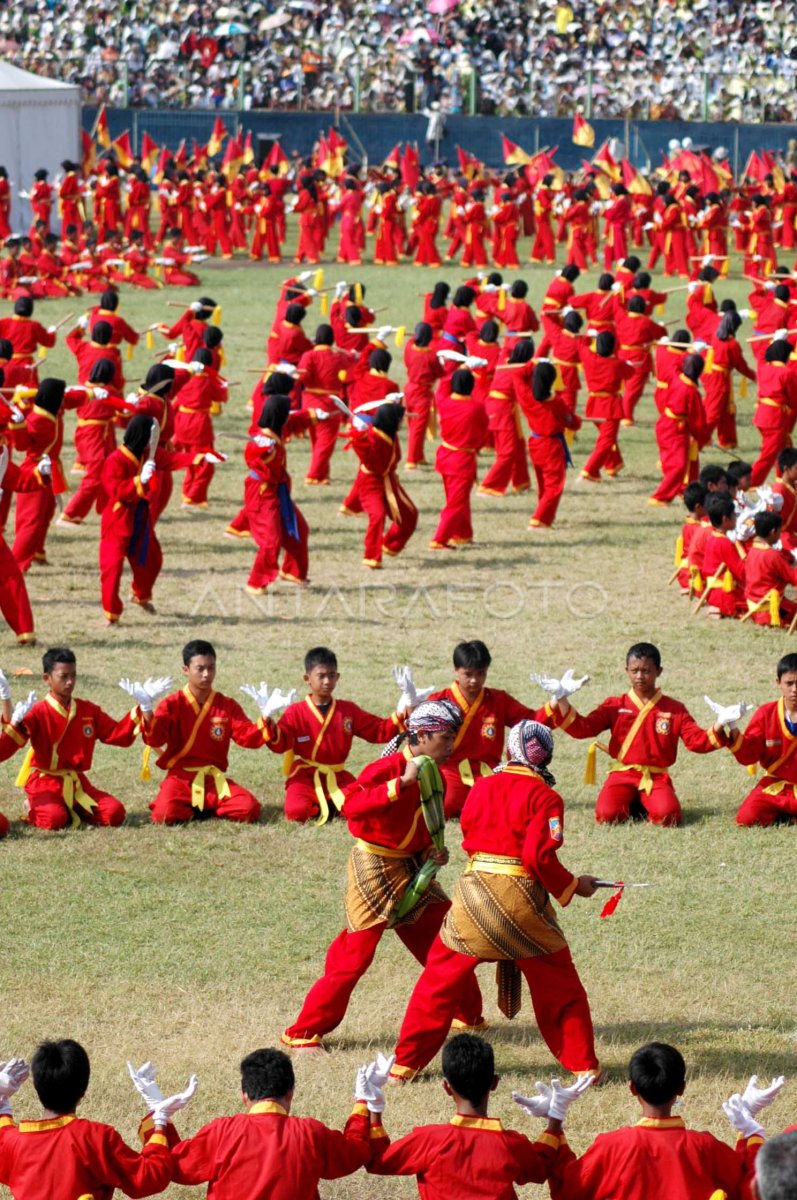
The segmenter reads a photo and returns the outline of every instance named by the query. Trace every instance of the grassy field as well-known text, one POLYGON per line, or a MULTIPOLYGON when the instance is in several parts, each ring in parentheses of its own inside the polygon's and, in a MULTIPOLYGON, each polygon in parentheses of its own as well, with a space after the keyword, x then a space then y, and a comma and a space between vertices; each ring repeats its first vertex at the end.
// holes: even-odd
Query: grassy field
MULTIPOLYGON (((627 469, 619 481, 592 487, 571 476, 553 532, 527 533, 530 497, 474 498, 476 545, 435 558, 426 551, 443 493, 432 468, 407 477, 421 520, 407 551, 376 576, 361 568, 363 523, 336 515, 356 465, 351 454, 337 453, 330 490, 303 486, 309 445, 295 442, 289 450, 295 498, 311 525, 310 588, 300 592, 283 583, 259 600, 244 592, 253 547, 221 536, 241 500, 248 396, 260 363, 279 284, 291 269, 239 264, 205 269, 202 289, 222 303, 229 378, 241 381, 218 428, 231 461, 218 472, 207 511, 181 510, 178 491, 159 528, 166 564, 155 594, 157 617, 128 607, 118 628, 103 627, 96 564, 97 518, 78 530, 51 529, 48 566, 28 575, 41 646, 18 650, 9 631, 0 631, 0 665, 9 673, 28 666, 38 675, 41 648, 68 643, 77 651, 81 692, 121 715, 126 700, 115 684, 123 675, 179 674, 181 645, 192 636, 212 639, 219 653, 218 687, 234 695, 245 681, 301 687, 303 651, 319 641, 335 647, 342 667, 339 693, 383 713, 396 702, 389 668, 400 660, 413 663, 419 683, 445 685, 453 646, 461 637, 482 637, 493 651, 492 683, 541 702, 527 674, 575 668, 593 677, 579 700, 582 709, 623 688, 625 650, 634 640, 654 640, 663 650, 665 690, 684 700, 699 721, 709 720, 703 698, 763 702, 773 695, 774 663, 786 645, 782 633, 689 617, 687 603, 666 585, 682 511, 647 507, 656 474, 652 398, 644 396, 638 425, 622 438, 627 469)), ((6 918, 2 975, 5 1028, 0 1055, 30 1054, 40 1037, 77 1036, 91 1051, 94 1073, 84 1115, 113 1122, 132 1141, 140 1110, 123 1063, 153 1058, 168 1089, 198 1071, 202 1088, 179 1128, 189 1134, 208 1118, 237 1110, 238 1062, 249 1049, 275 1044, 321 967, 325 947, 342 926, 342 891, 350 837, 341 822, 323 829, 290 827, 281 818, 281 762, 267 752, 232 751, 231 774, 264 799, 263 823, 246 829, 213 823, 170 829, 151 827, 146 807, 158 784, 139 782, 140 747, 98 753, 92 778, 122 798, 130 813, 124 829, 45 835, 16 822, 2 848, 6 918)), ((595 827, 595 790, 582 785, 585 746, 561 736, 553 764, 567 808, 564 862, 577 872, 656 882, 658 887, 628 895, 613 920, 599 921, 599 900, 573 902, 562 921, 591 999, 608 1085, 585 1098, 572 1115, 569 1140, 582 1151, 597 1132, 637 1119, 622 1073, 632 1049, 653 1037, 678 1043, 689 1062, 686 1120, 732 1140, 718 1105, 750 1075, 796 1070, 793 829, 736 830, 732 816, 752 780, 725 752, 706 758, 682 754, 674 775, 686 813, 685 828, 595 827)), ((388 935, 326 1054, 299 1058, 296 1111, 340 1124, 348 1111, 355 1068, 377 1049, 390 1049, 416 974, 414 960, 388 935)), ((495 1008, 492 968, 480 969, 502 1082, 494 1112, 517 1127, 530 1128, 509 1095, 557 1072, 533 1025, 528 1000, 512 1025, 495 1008)), ((440 276, 456 284, 465 273, 365 267, 356 272, 388 319, 413 326, 422 305, 415 295, 440 276)), ((386 1124, 396 1136, 418 1123, 448 1119, 449 1107, 434 1063, 427 1080, 390 1093, 386 1124)), ((412 1196, 415 1183, 354 1177, 320 1188, 327 1197, 412 1196)), ((138 328, 177 313, 165 305, 191 293, 125 294, 121 311, 138 328)), ((0 767, 0 805, 13 820, 21 810, 14 760, 0 767)), ((748 459, 757 445, 750 398, 740 406, 741 448, 748 459)), ((794 1094, 787 1091, 768 1118, 773 1132, 794 1119, 794 1094)), ((74 378, 69 353, 58 346, 43 372, 74 378)), ((448 833, 454 853, 442 880, 451 889, 462 861, 455 825, 448 833)), ((129 380, 140 380, 151 358, 142 345, 127 368, 129 380)), ((523 271, 538 305, 550 270, 523 271)), ((29 1085, 16 1102, 19 1118, 38 1115, 29 1085)), ((49 323, 76 306, 59 302, 40 307, 49 323)), ((594 438, 588 426, 574 447, 577 468, 594 438)), ((729 281, 717 290, 742 300, 743 284, 729 281)), ((373 751, 361 744, 352 759, 357 769, 373 751)), ((15 699, 31 685, 19 678, 15 699)))

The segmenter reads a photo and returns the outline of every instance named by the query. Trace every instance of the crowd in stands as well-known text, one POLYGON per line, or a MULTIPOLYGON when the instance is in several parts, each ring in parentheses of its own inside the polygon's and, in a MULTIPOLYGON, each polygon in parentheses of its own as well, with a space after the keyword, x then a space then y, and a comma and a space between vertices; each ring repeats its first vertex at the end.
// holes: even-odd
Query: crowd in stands
POLYGON ((16 64, 44 75, 80 83, 87 102, 138 107, 249 108, 404 110, 409 92, 420 109, 437 100, 444 112, 467 111, 473 95, 479 112, 488 114, 552 116, 570 114, 592 94, 592 115, 674 119, 710 118, 736 121, 797 120, 797 7, 789 0, 753 0, 731 4, 713 0, 362 0, 271 0, 219 7, 193 0, 157 0, 147 5, 131 0, 112 5, 102 0, 7 0, 0 4, 0 51, 16 64))

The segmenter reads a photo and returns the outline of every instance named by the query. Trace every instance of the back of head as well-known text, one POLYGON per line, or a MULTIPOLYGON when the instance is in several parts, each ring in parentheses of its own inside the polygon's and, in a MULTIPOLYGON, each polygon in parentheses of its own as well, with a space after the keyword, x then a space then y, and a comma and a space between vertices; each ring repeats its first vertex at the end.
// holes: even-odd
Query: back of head
POLYGON ((682 366, 682 372, 692 383, 697 383, 703 371, 705 364, 704 360, 699 353, 690 353, 685 356, 682 366))
POLYGON ((572 334, 578 334, 583 325, 583 319, 578 311, 574 310, 565 315, 562 323, 564 330, 572 334))
POLYGON ((103 320, 98 320, 93 326, 91 330, 91 337, 93 342, 99 345, 106 346, 110 345, 113 334, 113 330, 110 323, 103 320))
POLYGON ((216 348, 223 342, 223 332, 220 327, 213 325, 209 325, 203 331, 202 339, 205 346, 211 350, 216 348))
POLYGON ((699 281, 711 284, 715 282, 719 277, 719 271, 715 268, 709 265, 702 268, 698 275, 699 281))
POLYGON ((720 323, 715 336, 721 341, 727 341, 734 337, 735 333, 741 325, 742 321, 740 316, 736 311, 730 310, 723 313, 720 323))
POLYGON ((163 399, 167 397, 175 377, 175 372, 174 368, 164 363, 156 363, 148 369, 143 386, 145 392, 152 393, 163 399))
POLYGON ((387 349, 381 348, 376 348, 369 354, 369 369, 381 372, 387 372, 390 368, 392 361, 392 357, 387 349))
POLYGON ((240 1064, 241 1076, 241 1089, 252 1102, 272 1099, 279 1100, 291 1093, 295 1086, 295 1077, 292 1063, 288 1055, 279 1049, 257 1049, 245 1057, 240 1064))
POLYGON ((392 439, 395 437, 405 412, 401 404, 391 402, 380 405, 373 416, 373 427, 392 439))
POLYGON ((770 344, 765 353, 765 361, 770 362, 787 363, 790 357, 792 352, 791 344, 785 339, 778 339, 770 344))
POLYGON ((787 470, 797 466, 797 448, 787 447, 780 452, 777 460, 778 472, 781 474, 787 470))
POLYGON ((705 506, 707 515, 713 528, 720 529, 725 519, 734 517, 735 511, 732 497, 726 492, 713 492, 708 495, 705 506))
POLYGON ((298 325, 305 319, 306 310, 303 305, 292 303, 287 306, 285 313, 285 320, 290 324, 298 325))
POLYGON ((797 1130, 792 1130, 769 1139, 761 1146, 756 1157, 755 1168, 755 1181, 759 1200, 797 1200, 797 1130))
POLYGON ((89 1056, 80 1044, 70 1038, 58 1041, 45 1041, 38 1046, 31 1061, 31 1076, 36 1093, 44 1109, 59 1115, 72 1114, 88 1088, 90 1076, 89 1056))
POLYGON ((119 302, 119 297, 117 292, 112 289, 107 289, 101 294, 100 301, 100 307, 106 311, 113 312, 117 310, 119 302))
POLYGON ((603 291, 611 291, 614 284, 614 278, 610 273, 605 272, 600 275, 598 282, 598 290, 603 291))
POLYGON ((123 444, 137 459, 141 459, 148 448, 154 423, 154 418, 141 414, 135 414, 130 420, 126 426, 123 438, 123 444))
POLYGON ((305 673, 309 673, 313 668, 320 666, 328 667, 336 671, 338 666, 337 658, 334 652, 327 647, 321 646, 316 646, 307 651, 304 660, 304 667, 305 673))
POLYGON ((607 358, 612 356, 615 352, 616 341, 614 333, 608 330, 604 330, 598 334, 595 343, 596 352, 599 356, 607 358))
POLYGON ((677 344, 688 345, 691 343, 691 334, 687 329, 679 328, 674 332, 669 340, 677 344))
POLYGON ((66 382, 60 379, 52 378, 45 378, 39 384, 33 404, 54 416, 60 411, 63 401, 66 388, 66 382))
POLYGON ((455 647, 453 654, 453 664, 456 669, 465 668, 479 670, 487 670, 491 664, 491 655, 485 644, 477 639, 460 642, 455 647))
POLYGON ((466 368, 460 368, 453 372, 451 379, 451 392, 458 395, 469 396, 473 393, 475 382, 474 376, 470 370, 466 368))
POLYGON ((192 361, 198 363, 207 368, 212 366, 213 358, 211 351, 204 347, 200 347, 193 353, 192 361))
POLYGON ((574 264, 568 264, 561 270, 560 275, 571 284, 576 282, 580 275, 580 269, 574 264))
POLYGON ((712 485, 716 488, 720 487, 724 484, 727 485, 727 474, 724 467, 718 464, 712 463, 708 463, 703 466, 700 471, 698 476, 699 480, 707 489, 712 485))
POLYGON ((516 339, 508 361, 514 364, 522 364, 530 362, 534 354, 534 341, 530 338, 516 339))
POLYGON ((183 665, 188 666, 191 661, 194 657, 207 657, 216 658, 216 654, 214 646, 208 641, 200 639, 193 639, 183 646, 182 657, 183 665))
POLYGON ((719 313, 735 312, 738 310, 735 302, 731 297, 726 297, 720 302, 719 309, 719 313))
POLYGON ((332 326, 326 323, 322 323, 317 328, 314 337, 314 344, 319 345, 332 346, 334 341, 332 326))
POLYGON ((640 296, 632 296, 627 305, 629 313, 644 314, 646 307, 644 299, 640 296))
POLYGON ((550 397, 557 375, 556 367, 552 363, 540 362, 534 369, 531 384, 532 393, 535 400, 539 402, 547 401, 550 397))
POLYGON ((482 1104, 495 1084, 495 1064, 492 1046, 480 1037, 468 1034, 459 1034, 448 1041, 442 1052, 442 1073, 452 1091, 475 1106, 482 1104))
POLYGON ((33 300, 29 297, 23 296, 17 298, 14 303, 14 315, 22 317, 29 318, 33 315, 34 307, 33 300))
POLYGON ((789 288, 784 284, 778 284, 774 290, 773 295, 776 300, 783 302, 788 302, 790 295, 789 288))
POLYGON ((634 1053, 629 1065, 629 1079, 637 1095, 651 1105, 660 1106, 670 1103, 681 1093, 685 1085, 685 1075, 686 1069, 683 1057, 676 1048, 664 1043, 652 1042, 643 1046, 634 1053))
POLYGON ((756 513, 754 517, 754 527, 756 536, 765 539, 780 529, 782 525, 782 519, 778 513, 767 511, 756 513))
POLYGON ((112 360, 105 358, 100 358, 95 361, 90 368, 89 377, 89 383, 100 385, 100 386, 110 384, 113 380, 115 372, 115 366, 112 360))
POLYGON ((495 287, 500 287, 503 283, 503 275, 499 272, 495 271, 488 274, 486 282, 495 287))
POLYGON ((499 333, 499 325, 494 319, 489 319, 481 325, 479 332, 479 338, 483 343, 492 344, 497 341, 499 333))
POLYGON ((641 265, 641 261, 637 255, 630 255, 623 261, 622 266, 625 270, 633 274, 639 272, 641 265))
POLYGON ((512 285, 510 292, 510 296, 514 299, 524 300, 528 293, 528 284, 522 280, 516 280, 512 285))
POLYGON ((707 493, 704 485, 698 481, 694 481, 686 486, 684 490, 683 497, 684 504, 688 512, 693 513, 698 506, 704 505, 707 493))
POLYGON ((645 271, 640 271, 634 276, 633 283, 633 287, 636 289, 648 289, 651 285, 651 275, 645 271))
POLYGON ((258 421, 258 426, 263 429, 267 429, 279 437, 290 414, 290 401, 288 397, 283 395, 268 395, 264 401, 258 421))
POLYGON ((450 293, 450 285, 444 281, 440 281, 435 284, 429 303, 430 309, 437 309, 444 306, 450 293))
POLYGON ((476 294, 473 288, 466 285, 457 288, 453 298, 454 307, 467 308, 474 302, 476 294))
POLYGON ((356 305, 348 305, 345 310, 345 318, 347 325, 356 328, 362 324, 362 311, 360 307, 356 305))
POLYGON ((262 396, 289 396, 293 389, 294 383, 293 377, 285 372, 273 371, 265 382, 261 390, 262 396))

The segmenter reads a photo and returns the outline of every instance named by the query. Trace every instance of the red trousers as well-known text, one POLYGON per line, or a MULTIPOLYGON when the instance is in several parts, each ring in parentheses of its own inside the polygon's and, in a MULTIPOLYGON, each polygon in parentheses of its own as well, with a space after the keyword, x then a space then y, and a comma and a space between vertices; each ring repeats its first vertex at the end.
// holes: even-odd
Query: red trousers
POLYGON ((191 804, 193 776, 189 772, 177 770, 171 772, 165 777, 155 798, 149 806, 153 823, 173 824, 182 823, 211 816, 242 823, 255 823, 260 818, 261 806, 253 794, 229 778, 227 781, 231 795, 225 798, 218 798, 215 779, 205 778, 204 807, 202 811, 191 804))
POLYGON ((689 464, 689 454, 690 440, 688 431, 679 432, 675 421, 662 415, 656 425, 656 434, 663 477, 652 498, 667 503, 683 492, 689 464))
MULTIPOLYGON (((368 929, 354 932, 344 929, 328 948, 323 975, 310 989, 295 1023, 286 1030, 282 1039, 289 1042, 293 1040, 308 1041, 319 1038, 335 1029, 343 1019, 354 989, 373 961, 379 943, 388 926, 385 922, 368 929)), ((450 903, 433 903, 428 905, 415 922, 396 927, 394 931, 413 956, 423 965, 435 940, 450 903)), ((475 977, 471 975, 461 989, 452 1007, 452 1014, 469 1026, 478 1025, 482 1019, 482 999, 475 977)))
POLYGON ((174 476, 172 470, 167 469, 159 472, 159 487, 157 492, 150 504, 150 519, 154 527, 172 497, 174 483, 174 476))
POLYGON ((703 405, 707 439, 711 436, 716 428, 718 441, 723 448, 734 449, 737 444, 736 410, 732 398, 732 389, 729 375, 712 370, 706 381, 703 405))
POLYGON ((405 390, 405 405, 408 415, 408 424, 406 466, 416 465, 425 463, 425 443, 433 399, 431 389, 407 383, 405 390))
POLYGON ((365 534, 363 562, 367 565, 374 565, 381 562, 383 550, 392 557, 399 554, 409 540, 417 525, 418 511, 398 482, 394 472, 386 481, 380 476, 362 475, 359 494, 363 509, 368 517, 368 526, 365 534), (393 508, 391 508, 388 489, 392 490, 393 508), (387 521, 391 522, 385 532, 385 525, 387 521))
MULTIPOLYGON (((286 782, 285 793, 285 819, 303 823, 316 819, 320 814, 320 808, 314 782, 314 770, 301 772, 286 782)), ((342 789, 355 781, 355 777, 350 772, 338 770, 336 774, 338 786, 342 789)), ((321 785, 329 802, 329 790, 323 777, 321 785)), ((328 802, 330 818, 337 811, 333 803, 328 802)))
MULTIPOLYGON (((203 506, 207 504, 209 489, 215 473, 215 467, 213 463, 208 463, 204 459, 197 464, 192 464, 186 467, 182 488, 182 500, 184 504, 195 506, 203 506)), ((175 441, 175 449, 179 452, 186 452, 190 451, 199 454, 200 450, 209 447, 200 447, 183 442, 175 441)))
MULTIPOLYGON (((779 427, 759 431, 762 437, 762 443, 759 455, 752 467, 751 480, 751 486, 758 487, 764 483, 777 460, 778 454, 785 448, 791 445, 791 438, 779 427)), ((16 504, 19 508, 19 497, 16 504)))
POLYGON ((33 561, 44 559, 47 533, 56 508, 56 502, 51 486, 36 491, 17 494, 15 536, 12 549, 13 555, 23 572, 27 571, 33 561))
MULTIPOLYGON (((34 773, 25 786, 27 822, 34 827, 50 830, 64 829, 71 824, 72 818, 64 799, 64 782, 60 778, 34 773)), ((100 826, 120 826, 125 818, 125 808, 119 800, 95 787, 81 774, 81 784, 84 792, 96 805, 91 809, 85 808, 75 800, 73 804, 75 814, 82 823, 100 826)))
POLYGON ((707 597, 708 608, 718 610, 723 617, 733 618, 743 616, 748 610, 744 599, 742 587, 735 584, 733 590, 729 592, 720 586, 711 588, 707 597))
POLYGON ((419 226, 417 233, 418 237, 418 243, 414 263, 419 266, 438 267, 442 264, 436 242, 437 227, 435 223, 422 222, 419 226))
MULTIPOLYGON (((553 1056, 565 1069, 575 1073, 598 1068, 591 1015, 587 995, 572 960, 569 949, 565 948, 556 952, 518 961, 518 965, 527 981, 536 1020, 541 1034, 553 1056)), ((431 948, 424 970, 413 991, 400 1031, 393 1073, 409 1079, 432 1060, 445 1040, 460 997, 474 979, 475 969, 483 960, 450 950, 438 937, 431 948)))
POLYGON ((298 537, 291 537, 283 527, 277 493, 272 489, 260 495, 260 481, 248 477, 245 483, 245 506, 252 536, 258 548, 249 576, 248 585, 253 588, 267 588, 279 575, 302 583, 307 579, 308 561, 308 525, 299 509, 295 508, 298 537), (280 565, 280 551, 282 551, 282 560, 280 565))
POLYGON ((21 643, 34 640, 34 620, 23 574, 8 545, 0 535, 0 612, 21 643))
POLYGON ((593 451, 585 463, 582 472, 583 476, 592 479, 599 479, 601 475, 601 470, 609 467, 613 474, 618 472, 624 464, 618 445, 619 420, 605 418, 597 427, 598 431, 593 451))
POLYGON ((254 227, 254 233, 250 249, 250 258, 258 260, 262 258, 264 247, 270 262, 279 262, 281 257, 276 228, 271 220, 255 218, 254 227))
POLYGON ((547 261, 551 263, 555 262, 555 246, 553 232, 547 218, 538 220, 535 238, 531 249, 530 261, 535 262, 547 261))
POLYGON ((623 393, 623 416, 625 420, 633 420, 635 409, 642 395, 652 369, 649 355, 645 355, 646 360, 643 366, 637 368, 632 376, 626 380, 623 393))
POLYGON ((310 483, 328 483, 330 478, 330 464, 337 442, 338 434, 344 418, 339 414, 331 415, 327 420, 315 422, 311 425, 309 433, 312 450, 311 459, 305 482, 310 483))
POLYGON ((559 437, 549 436, 536 437, 532 435, 529 439, 529 453, 536 477, 538 496, 537 506, 531 518, 531 524, 549 526, 553 524, 564 487, 566 475, 566 460, 564 447, 559 437))
POLYGON ((205 246, 207 253, 211 256, 215 254, 218 242, 223 256, 228 258, 232 256, 233 248, 229 232, 229 227, 226 217, 226 213, 214 212, 206 234, 205 246))
POLYGON ((130 540, 129 536, 117 537, 101 536, 99 547, 99 560, 102 606, 107 619, 114 622, 118 621, 125 607, 119 594, 125 561, 129 563, 132 573, 132 594, 141 604, 150 602, 154 586, 162 566, 162 551, 155 532, 151 528, 146 560, 142 565, 137 556, 129 553, 130 540))
POLYGON ((523 438, 518 432, 515 422, 493 429, 496 458, 492 466, 481 482, 479 491, 503 495, 511 482, 513 491, 522 492, 530 489, 530 479, 525 444, 523 438))
POLYGON ((777 822, 784 821, 792 824, 797 822, 797 798, 794 785, 787 782, 778 795, 766 795, 764 788, 776 783, 772 777, 766 776, 761 779, 744 800, 736 815, 736 823, 741 826, 770 826, 777 822))
POLYGON ((682 818, 681 808, 668 774, 653 774, 651 791, 647 793, 641 790, 642 772, 631 770, 626 772, 611 771, 599 792, 596 805, 596 821, 600 823, 623 822, 635 816, 649 819, 653 824, 668 825, 680 825, 682 818))
MULTIPOLYGON (((441 769, 445 784, 444 808, 446 819, 458 818, 471 791, 472 783, 466 783, 461 776, 459 763, 446 763, 441 769)), ((486 774, 492 774, 492 769, 475 761, 471 760, 469 764, 474 781, 478 779, 483 769, 486 774)))
POLYGON ((487 265, 487 255, 484 243, 484 229, 467 226, 465 234, 464 251, 460 265, 467 267, 473 266, 482 267, 487 265))
POLYGON ((448 453, 467 460, 463 467, 454 472, 441 471, 445 493, 445 504, 440 514, 433 541, 442 545, 470 543, 473 539, 470 500, 471 491, 476 478, 476 458, 463 452, 453 451, 448 453))

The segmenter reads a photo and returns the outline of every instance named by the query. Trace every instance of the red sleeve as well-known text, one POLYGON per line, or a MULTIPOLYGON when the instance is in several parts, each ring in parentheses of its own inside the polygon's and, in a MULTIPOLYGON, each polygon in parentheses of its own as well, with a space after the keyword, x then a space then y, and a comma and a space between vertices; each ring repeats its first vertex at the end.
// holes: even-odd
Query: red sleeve
POLYGON ((336 1179, 352 1173, 369 1162, 371 1154, 370 1120, 366 1104, 356 1102, 353 1110, 347 1121, 343 1132, 327 1128, 319 1122, 313 1122, 317 1138, 316 1148, 319 1155, 319 1164, 318 1169, 320 1177, 326 1179, 336 1179))
POLYGON ((86 1128, 91 1130, 92 1171, 110 1187, 117 1187, 133 1198, 149 1196, 165 1189, 172 1177, 172 1157, 165 1135, 157 1130, 152 1134, 140 1153, 127 1146, 119 1134, 111 1127, 86 1122, 86 1128))
POLYGON ((548 1180, 552 1200, 582 1200, 586 1197, 599 1196, 605 1194, 601 1187, 610 1187, 615 1180, 615 1172, 609 1169, 612 1165, 611 1142, 609 1135, 600 1135, 581 1158, 577 1158, 562 1137, 559 1153, 548 1180))
POLYGON ((26 726, 20 727, 3 722, 0 734, 0 762, 8 760, 21 748, 27 744, 29 736, 26 726))
POLYGON ((260 748, 266 740, 265 728, 262 719, 257 722, 252 722, 237 701, 225 697, 227 710, 231 718, 231 730, 232 740, 241 747, 255 749, 260 748))
MULTIPOLYGON (((734 742, 730 745, 731 752, 739 763, 746 766, 751 766, 760 762, 766 752, 767 746, 767 706, 757 709, 743 733, 737 733, 734 742)), ((0 741, 0 753, 2 750, 2 741, 0 741)))
POLYGON ((424 1127, 418 1127, 404 1137, 385 1146, 377 1146, 376 1151, 372 1156, 367 1168, 369 1173, 374 1174, 395 1176, 416 1175, 425 1170, 434 1160, 435 1143, 428 1135, 424 1127))
POLYGON ((172 1149, 172 1181, 181 1184, 201 1184, 213 1181, 218 1157, 217 1151, 219 1140, 219 1133, 224 1121, 215 1120, 201 1128, 193 1137, 179 1142, 172 1149))
POLYGON ((552 789, 547 789, 548 795, 543 803, 537 798, 530 813, 521 857, 524 866, 563 907, 570 903, 578 880, 558 860, 557 853, 563 842, 564 830, 564 806, 561 797, 552 789))
POLYGON ((591 712, 582 716, 571 706, 566 716, 562 717, 558 708, 553 711, 554 727, 563 729, 572 737, 580 739, 593 738, 602 732, 613 727, 620 701, 615 698, 609 698, 591 712))
POLYGON ((381 718, 362 709, 354 704, 350 704, 350 712, 353 723, 353 732, 356 737, 373 744, 382 744, 387 742, 399 732, 400 724, 397 714, 393 713, 389 718, 381 718))
POLYGON ((695 753, 708 753, 729 744, 729 740, 724 733, 717 734, 711 725, 707 730, 700 726, 684 708, 682 715, 680 733, 680 737, 687 749, 695 753))
POLYGON ((175 723, 174 718, 173 707, 180 694, 176 693, 166 697, 158 704, 150 721, 142 727, 142 739, 145 745, 153 747, 160 747, 168 744, 172 736, 172 731, 175 723))
POLYGON ((399 757, 389 769, 382 763, 378 761, 365 769, 356 781, 344 788, 344 803, 342 811, 347 818, 364 816, 387 810, 400 794, 400 782, 404 769, 404 759, 399 757))
POLYGON ((125 747, 131 746, 135 740, 138 730, 138 710, 134 709, 132 713, 128 713, 118 721, 106 713, 98 706, 92 704, 87 707, 94 719, 98 740, 104 744, 125 747))
POLYGON ((547 1179, 554 1163, 559 1156, 560 1136, 545 1131, 534 1141, 519 1132, 508 1130, 504 1135, 512 1150, 518 1166, 514 1181, 519 1184, 536 1183, 544 1183, 547 1179))

